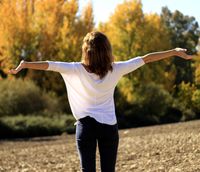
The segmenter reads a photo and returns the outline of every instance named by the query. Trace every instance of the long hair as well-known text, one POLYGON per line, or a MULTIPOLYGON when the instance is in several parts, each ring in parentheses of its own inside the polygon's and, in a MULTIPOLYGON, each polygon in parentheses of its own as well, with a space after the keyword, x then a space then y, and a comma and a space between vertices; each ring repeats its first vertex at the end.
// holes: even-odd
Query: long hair
POLYGON ((82 63, 86 66, 89 71, 89 72, 97 74, 102 79, 108 72, 113 70, 112 65, 113 60, 112 49, 111 45, 108 39, 105 34, 102 33, 97 31, 94 31, 89 33, 84 37, 83 41, 82 50, 82 63))

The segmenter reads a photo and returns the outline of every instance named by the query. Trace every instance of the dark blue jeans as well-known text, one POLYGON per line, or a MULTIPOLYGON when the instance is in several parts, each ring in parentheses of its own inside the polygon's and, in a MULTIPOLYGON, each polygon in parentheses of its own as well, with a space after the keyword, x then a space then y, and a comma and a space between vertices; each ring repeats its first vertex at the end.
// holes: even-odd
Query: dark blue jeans
POLYGON ((97 144, 98 142, 98 146, 100 155, 100 161, 101 171, 104 172, 115 172, 115 167, 117 156, 118 145, 119 139, 118 130, 118 126, 117 124, 113 125, 109 125, 100 123, 95 120, 95 119, 88 116, 78 120, 76 127, 76 139, 77 147, 80 159, 82 172, 95 172, 96 170, 96 150, 97 144))

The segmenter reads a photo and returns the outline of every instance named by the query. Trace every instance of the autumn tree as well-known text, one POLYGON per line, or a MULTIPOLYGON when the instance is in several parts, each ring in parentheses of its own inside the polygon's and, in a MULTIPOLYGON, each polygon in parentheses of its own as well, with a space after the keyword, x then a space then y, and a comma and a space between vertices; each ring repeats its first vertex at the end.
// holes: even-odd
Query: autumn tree
MULTIPOLYGON (((196 54, 197 52, 196 45, 197 47, 200 32, 198 23, 197 22, 194 17, 186 16, 188 15, 183 15, 180 11, 176 10, 175 12, 171 12, 166 6, 162 10, 161 17, 163 22, 166 26, 168 29, 172 47, 180 47, 185 48, 187 49, 189 54, 196 54)), ((177 85, 181 83, 183 81, 187 83, 188 82, 193 83, 194 81, 194 74, 193 61, 186 61, 180 58, 174 58, 172 62, 172 65, 174 65, 176 69, 176 73, 175 80, 174 84, 177 85)))
MULTIPOLYGON (((126 60, 132 57, 140 56, 153 51, 158 51, 165 50, 170 48, 170 43, 167 31, 165 27, 162 23, 160 17, 156 14, 145 14, 142 10, 142 5, 141 1, 135 0, 125 1, 117 6, 114 13, 110 17, 109 21, 105 23, 101 23, 99 27, 101 31, 105 32, 108 36, 112 44, 115 57, 115 60, 126 60)), ((129 75, 129 77, 122 79, 119 88, 124 95, 126 96, 128 101, 130 102, 134 101, 134 96, 135 88, 140 85, 147 84, 152 81, 153 81, 159 84, 164 84, 166 89, 172 89, 173 78, 174 79, 172 74, 173 70, 169 71, 167 68, 168 61, 164 62, 157 62, 153 64, 149 64, 138 70, 132 74, 129 75)))
MULTIPOLYGON (((46 1, 46 5, 52 7, 48 9, 46 13, 42 7, 45 5, 39 4, 42 8, 37 8, 39 14, 44 15, 43 13, 50 17, 48 21, 46 18, 42 20, 40 16, 38 18, 39 22, 44 20, 46 22, 41 23, 39 34, 41 35, 41 39, 39 47, 39 54, 44 60, 48 59, 48 60, 71 61, 80 61, 81 57, 81 47, 83 38, 87 32, 92 31, 94 27, 92 6, 89 4, 84 8, 82 14, 77 15, 78 11, 78 0, 72 0, 70 1, 66 1, 63 3, 57 2, 57 7, 55 4, 51 4, 46 1), (49 47, 49 50, 46 50, 46 47, 49 47), (52 13, 52 10, 56 12, 52 13), (50 26, 50 29, 47 27, 50 26)), ((65 90, 65 87, 62 80, 55 73, 50 75, 47 73, 42 72, 38 72, 33 71, 35 75, 30 77, 36 80, 38 85, 42 86, 44 85, 47 90, 53 89, 55 91, 61 96, 65 90), (39 77, 42 75, 47 77, 39 77)))
POLYGON ((15 64, 16 64, 24 57, 26 53, 32 53, 32 52, 34 48, 34 34, 31 23, 32 23, 32 1, 26 1, 18 0, 8 1, 4 0, 0 5, 0 17, 1 21, 0 26, 0 55, 1 67, 4 72, 7 72, 9 68, 15 64))
MULTIPOLYGON (((62 1, 64 0, 53 0, 50 2, 47 0, 18 0, 8 1, 4 0, 0 6, 0 16, 1 20, 0 27, 0 59, 2 71, 5 73, 12 67, 16 66, 22 59, 29 61, 42 60, 76 61, 81 59, 81 48, 82 40, 86 33, 92 30, 94 26, 92 5, 88 4, 80 15, 78 15, 78 0, 62 1)), ((58 84, 59 79, 56 74, 52 74, 30 70, 29 71, 23 70, 18 76, 22 75, 31 78, 39 85, 48 90, 52 89, 61 94, 65 90, 63 84, 58 84)))
POLYGON ((200 88, 200 40, 199 38, 199 42, 197 50, 198 48, 198 52, 195 58, 195 84, 198 88, 199 90, 200 88))
POLYGON ((137 1, 133 0, 131 1, 124 1, 124 3, 120 4, 116 7, 115 11, 110 17, 109 21, 105 23, 101 23, 99 27, 102 31, 106 33, 111 41, 115 55, 117 60, 124 60, 131 56, 136 56, 140 53, 141 49, 141 47, 138 43, 140 40, 143 28, 144 22, 144 15, 142 9, 142 5, 140 1, 137 1))

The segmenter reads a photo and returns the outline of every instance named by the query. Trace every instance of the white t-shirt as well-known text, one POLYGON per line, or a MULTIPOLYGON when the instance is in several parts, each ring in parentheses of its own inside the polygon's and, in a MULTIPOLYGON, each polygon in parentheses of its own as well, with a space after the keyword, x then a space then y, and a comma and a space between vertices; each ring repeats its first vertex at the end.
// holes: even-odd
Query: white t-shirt
POLYGON ((106 124, 113 125, 117 123, 115 112, 114 97, 114 90, 118 82, 122 76, 131 72, 135 70, 145 64, 141 57, 137 57, 126 61, 113 62, 113 72, 109 71, 103 79, 100 79, 98 75, 91 73, 87 72, 83 65, 79 62, 59 62, 47 61, 49 65, 47 70, 59 72, 62 76, 64 80, 67 90, 69 102, 74 118, 77 120, 84 117, 89 116, 93 118, 98 122, 106 124))

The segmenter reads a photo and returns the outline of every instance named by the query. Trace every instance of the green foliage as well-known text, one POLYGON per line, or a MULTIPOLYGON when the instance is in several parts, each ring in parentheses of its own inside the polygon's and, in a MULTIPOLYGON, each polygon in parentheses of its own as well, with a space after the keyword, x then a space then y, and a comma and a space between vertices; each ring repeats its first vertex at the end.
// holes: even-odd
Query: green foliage
POLYGON ((126 123, 120 124, 125 127, 137 126, 148 125, 157 124, 161 122, 161 118, 167 113, 169 107, 171 107, 173 102, 173 98, 171 96, 163 87, 152 82, 137 88, 135 91, 134 98, 132 102, 128 102, 129 105, 124 109, 124 112, 120 112, 124 114, 117 115, 119 119, 125 122, 126 123))
MULTIPOLYGON (((192 61, 186 61, 179 58, 174 58, 146 65, 133 73, 122 79, 119 84, 116 93, 116 104, 119 121, 119 123, 123 123, 124 126, 133 126, 133 122, 136 121, 142 125, 159 123, 160 122, 176 122, 182 120, 194 119, 198 110, 198 91, 193 91, 191 92, 189 87, 186 89, 179 85, 181 81, 192 82, 194 78, 193 71, 194 69, 192 61), (148 84, 152 81, 158 85, 148 84), (125 114, 125 118, 120 114, 125 114)), ((164 50, 170 48, 180 47, 187 48, 189 54, 195 54, 199 36, 199 27, 194 17, 185 16, 179 11, 172 12, 164 7, 161 16, 154 14, 147 14, 143 13, 142 8, 141 1, 131 0, 133 1, 126 1, 118 6, 115 11, 111 16, 108 22, 100 24, 99 28, 108 35, 113 45, 113 49, 116 60, 122 60, 154 51, 164 50)))
POLYGON ((196 56, 194 60, 195 60, 195 66, 194 64, 195 70, 195 86, 196 84, 199 89, 200 87, 200 38, 199 41, 198 47, 199 51, 197 56, 196 56))
MULTIPOLYGON (((171 42, 172 47, 179 47, 186 48, 190 54, 196 54, 197 52, 196 46, 197 46, 200 34, 200 31, 198 23, 195 19, 194 17, 186 16, 188 15, 183 15, 180 11, 176 11, 172 13, 166 6, 162 10, 161 17, 163 22, 168 29, 169 35, 171 42)), ((176 74, 175 83, 173 83, 177 85, 179 84, 183 81, 187 83, 187 82, 191 82, 192 84, 194 77, 194 70, 192 66, 193 62, 191 61, 186 61, 180 58, 174 58, 171 65, 175 65, 176 69, 176 74)))
POLYGON ((197 90, 197 89, 193 84, 189 83, 182 82, 178 87, 178 91, 179 90, 173 106, 181 111, 183 115, 181 120, 184 121, 194 119, 196 115, 194 109, 194 105, 196 106, 200 105, 199 103, 198 105, 198 94, 199 90, 197 90))
POLYGON ((41 91, 41 89, 37 86, 30 80, 15 79, 11 80, 7 79, 2 81, 0 87, 0 117, 0 138, 30 137, 40 136, 55 135, 60 134, 66 131, 69 133, 75 133, 75 128, 74 124, 75 120, 74 117, 67 115, 61 115, 60 113, 63 109, 62 99, 57 97, 53 92, 46 93, 41 91), (22 115, 16 115, 18 114, 24 114, 22 115))
POLYGON ((198 112, 199 118, 200 116, 200 90, 198 89, 199 90, 195 90, 192 95, 192 101, 193 109, 197 114, 198 112))
POLYGON ((43 136, 56 135, 61 134, 66 131, 69 133, 74 133, 75 129, 74 123, 75 121, 74 117, 67 115, 62 115, 51 117, 46 117, 38 115, 36 116, 26 116, 18 115, 20 116, 1 117, 0 120, 0 138, 7 138, 30 137, 43 136))
POLYGON ((166 112, 167 108, 171 106, 173 100, 170 94, 160 85, 158 85, 152 82, 146 85, 143 85, 139 90, 138 96, 137 99, 138 103, 142 105, 143 106, 144 114, 152 114, 158 116, 163 116, 166 112))
POLYGON ((13 79, 13 80, 6 79, 1 81, 0 90, 0 116, 5 115, 28 114, 41 111, 44 111, 59 112, 60 110, 58 98, 52 93, 46 93, 42 92, 38 86, 37 86, 30 80, 13 79))

